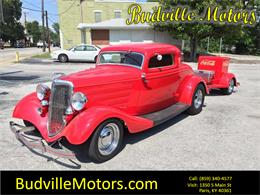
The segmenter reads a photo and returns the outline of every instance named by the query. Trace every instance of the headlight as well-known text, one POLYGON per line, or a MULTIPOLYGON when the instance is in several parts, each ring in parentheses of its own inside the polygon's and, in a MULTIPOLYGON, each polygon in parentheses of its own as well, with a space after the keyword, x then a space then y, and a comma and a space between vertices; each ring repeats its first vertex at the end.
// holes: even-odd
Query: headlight
POLYGON ((87 100, 86 96, 82 93, 81 92, 77 92, 75 93, 74 93, 71 100, 71 104, 73 108, 77 111, 79 111, 83 109, 87 101, 87 100))
POLYGON ((39 100, 43 100, 47 98, 48 97, 50 93, 50 89, 47 85, 43 84, 39 84, 38 86, 37 84, 36 90, 37 96, 39 100))

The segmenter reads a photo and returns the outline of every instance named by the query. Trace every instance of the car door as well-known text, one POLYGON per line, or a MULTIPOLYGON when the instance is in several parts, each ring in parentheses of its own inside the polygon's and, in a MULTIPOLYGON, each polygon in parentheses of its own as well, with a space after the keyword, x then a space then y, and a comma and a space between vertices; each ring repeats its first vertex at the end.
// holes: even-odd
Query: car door
POLYGON ((81 60, 85 61, 86 60, 85 53, 85 49, 86 51, 85 47, 87 46, 83 45, 79 45, 81 46, 78 46, 74 48, 70 51, 69 58, 70 60, 74 60, 83 61, 81 60))
POLYGON ((155 55, 151 57, 148 63, 148 67, 147 72, 142 74, 143 82, 143 90, 141 90, 139 106, 140 104, 142 109, 141 111, 143 114, 154 112, 165 108, 177 102, 175 97, 180 77, 177 65, 174 58, 174 54, 167 53, 160 55, 155 55))
POLYGON ((89 61, 94 61, 96 56, 98 55, 98 51, 96 47, 90 45, 86 45, 85 49, 85 53, 84 56, 85 54, 85 59, 89 61))

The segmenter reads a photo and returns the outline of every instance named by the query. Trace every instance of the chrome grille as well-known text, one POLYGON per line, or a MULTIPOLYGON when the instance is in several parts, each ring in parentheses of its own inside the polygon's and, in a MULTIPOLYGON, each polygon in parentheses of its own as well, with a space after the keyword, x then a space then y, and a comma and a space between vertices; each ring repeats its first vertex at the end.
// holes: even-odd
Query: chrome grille
POLYGON ((67 109, 70 104, 70 99, 72 94, 73 88, 73 86, 71 82, 59 80, 54 80, 52 84, 50 102, 49 106, 48 121, 48 132, 49 136, 53 136, 57 134, 65 127, 66 123, 64 119, 66 109, 67 109))

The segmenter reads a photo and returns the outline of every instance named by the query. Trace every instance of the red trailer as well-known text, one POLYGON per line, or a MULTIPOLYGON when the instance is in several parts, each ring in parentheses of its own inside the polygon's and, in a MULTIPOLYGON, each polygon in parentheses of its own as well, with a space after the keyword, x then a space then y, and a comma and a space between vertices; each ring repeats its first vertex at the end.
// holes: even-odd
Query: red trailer
POLYGON ((228 57, 212 56, 200 56, 198 62, 198 70, 195 71, 197 75, 202 77, 205 81, 209 90, 214 89, 222 89, 220 90, 224 93, 222 94, 230 95, 234 91, 234 87, 240 86, 234 74, 228 72, 229 64, 230 60, 228 57))

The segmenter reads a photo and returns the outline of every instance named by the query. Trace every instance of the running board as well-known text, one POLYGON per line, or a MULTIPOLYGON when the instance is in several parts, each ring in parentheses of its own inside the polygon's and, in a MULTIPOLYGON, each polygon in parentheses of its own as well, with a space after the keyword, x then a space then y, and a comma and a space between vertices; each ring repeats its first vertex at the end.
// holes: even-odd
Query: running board
POLYGON ((139 116, 153 121, 154 122, 154 126, 158 125, 178 115, 189 108, 189 105, 184 104, 180 103, 177 103, 165 109, 155 112, 144 115, 139 116))

